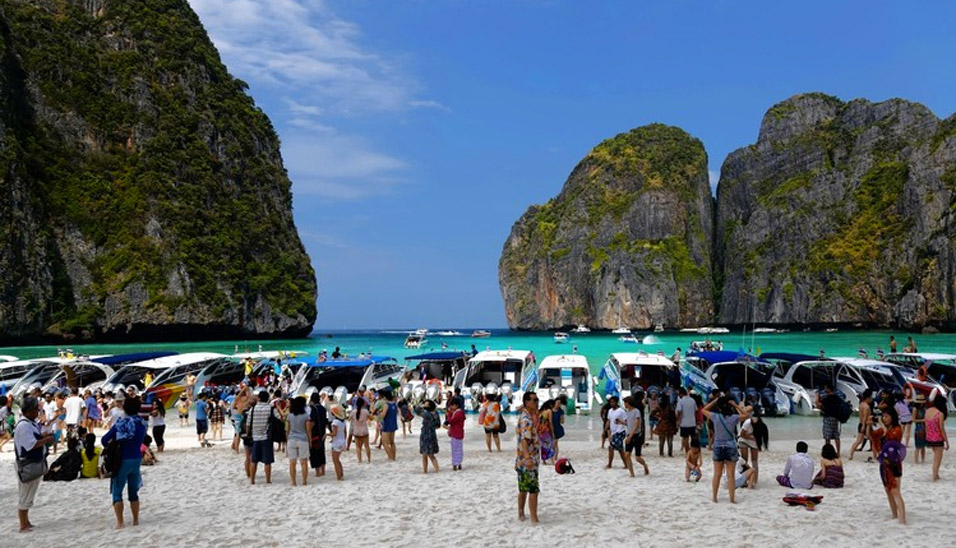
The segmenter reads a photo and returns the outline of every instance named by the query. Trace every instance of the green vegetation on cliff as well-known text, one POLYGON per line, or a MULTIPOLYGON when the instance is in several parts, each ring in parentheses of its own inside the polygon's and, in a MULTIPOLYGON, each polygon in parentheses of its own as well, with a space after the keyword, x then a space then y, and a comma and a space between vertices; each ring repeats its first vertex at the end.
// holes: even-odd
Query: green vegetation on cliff
POLYGON ((309 327, 315 319, 315 277, 292 222, 290 183, 279 159, 279 143, 270 122, 245 92, 247 85, 229 75, 187 0, 128 0, 104 2, 100 13, 92 16, 79 1, 7 1, 0 8, 5 65, 37 90, 36 103, 14 117, 15 149, 53 231, 76 231, 97 249, 85 267, 93 278, 78 304, 71 296, 53 304, 44 323, 51 332, 96 330, 104 300, 135 282, 144 286, 149 296, 144 306, 171 321, 175 309, 204 309, 221 318, 232 315, 232 324, 248 324, 261 300, 288 317, 303 316, 309 327))

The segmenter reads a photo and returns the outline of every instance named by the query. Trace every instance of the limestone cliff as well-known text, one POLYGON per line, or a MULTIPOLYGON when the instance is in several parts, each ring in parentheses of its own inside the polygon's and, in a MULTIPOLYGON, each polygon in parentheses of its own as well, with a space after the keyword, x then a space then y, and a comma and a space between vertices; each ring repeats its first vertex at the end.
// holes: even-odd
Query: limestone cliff
POLYGON ((706 153, 702 143, 678 128, 656 124, 638 128, 600 143, 573 170, 559 195, 543 206, 533 206, 516 222, 505 244, 499 266, 499 278, 509 326, 521 329, 546 329, 581 323, 597 328, 670 326, 706 324, 714 317, 711 266, 713 203, 709 188, 706 153))
POLYGON ((722 166, 718 191, 715 259, 719 297, 719 322, 725 324, 758 323, 762 324, 859 323, 870 325, 912 327, 930 325, 953 328, 956 312, 954 305, 956 178, 956 117, 941 121, 923 105, 896 99, 875 103, 860 99, 847 102, 820 93, 796 96, 771 108, 764 117, 756 144, 732 152, 722 166))
POLYGON ((280 157, 278 139, 269 121, 245 92, 245 84, 228 73, 187 0, 3 0, 0 11, 0 340, 17 341, 72 338, 115 339, 293 336, 308 334, 315 319, 316 278, 292 220, 290 184, 280 157))

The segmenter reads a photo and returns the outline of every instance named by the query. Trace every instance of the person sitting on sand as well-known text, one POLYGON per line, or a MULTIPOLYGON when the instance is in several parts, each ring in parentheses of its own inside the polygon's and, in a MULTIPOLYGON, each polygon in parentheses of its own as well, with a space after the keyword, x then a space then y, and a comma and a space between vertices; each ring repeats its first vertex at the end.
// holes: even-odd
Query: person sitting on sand
POLYGON ((825 488, 843 488, 844 484, 844 473, 842 460, 832 444, 827 443, 822 447, 821 458, 821 469, 812 482, 825 488))
POLYGON ((788 457, 783 474, 776 477, 779 485, 791 488, 800 489, 811 489, 813 485, 814 460, 807 454, 808 446, 806 442, 801 441, 796 444, 796 453, 788 457))
POLYGON ((735 465, 735 480, 734 484, 737 489, 743 488, 747 488, 751 489, 755 486, 757 478, 756 471, 741 459, 739 459, 735 465))
POLYGON ((94 433, 89 433, 85 436, 83 449, 81 452, 82 468, 81 466, 81 478, 101 478, 102 474, 99 468, 99 462, 102 449, 96 446, 96 437, 94 433))

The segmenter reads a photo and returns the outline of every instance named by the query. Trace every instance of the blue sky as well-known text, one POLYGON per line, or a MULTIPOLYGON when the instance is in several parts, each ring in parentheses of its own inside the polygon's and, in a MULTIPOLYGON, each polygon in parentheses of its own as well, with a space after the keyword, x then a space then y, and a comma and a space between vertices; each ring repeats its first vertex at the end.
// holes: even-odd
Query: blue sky
POLYGON ((956 111, 956 38, 951 34, 956 8, 952 3, 856 2, 564 2, 554 1, 190 0, 233 75, 249 83, 252 96, 273 121, 282 141, 282 154, 293 183, 296 222, 317 273, 319 289, 317 330, 371 327, 505 327, 497 274, 498 256, 512 225, 529 205, 553 198, 576 163, 601 139, 656 121, 679 126, 704 141, 714 184, 726 154, 755 140, 763 113, 775 103, 800 92, 823 91, 846 100, 861 97, 876 101, 898 96, 923 103, 943 118, 956 111))

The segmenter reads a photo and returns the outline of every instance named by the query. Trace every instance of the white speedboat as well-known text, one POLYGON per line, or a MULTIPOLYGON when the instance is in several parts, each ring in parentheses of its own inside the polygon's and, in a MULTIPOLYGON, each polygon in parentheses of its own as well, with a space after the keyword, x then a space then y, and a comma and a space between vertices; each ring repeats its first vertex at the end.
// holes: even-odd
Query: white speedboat
POLYGON ((453 336, 463 336, 463 333, 459 331, 455 330, 443 330, 435 333, 435 335, 442 336, 452 337, 453 336))
POLYGON ((404 343, 404 347, 408 349, 416 349, 420 348, 428 342, 424 335, 417 331, 409 334, 406 338, 404 343))
POLYGON ((553 334, 553 339, 555 343, 567 343, 570 339, 569 334, 564 332, 557 332, 553 334))
POLYGON ((326 393, 343 405, 353 393, 361 386, 371 389, 378 389, 386 387, 399 380, 405 371, 405 366, 399 364, 395 358, 386 356, 364 355, 358 358, 320 361, 312 359, 303 360, 292 381, 290 393, 309 398, 313 392, 326 393))
POLYGON ((654 332, 656 333, 660 333, 664 331, 664 326, 661 324, 656 324, 654 328, 654 332))
POLYGON ((700 328, 696 331, 700 334, 725 334, 729 333, 729 329, 724 327, 703 327, 705 328, 700 328))
POLYGON ((639 391, 647 392, 662 391, 669 387, 676 389, 680 383, 680 375, 676 365, 664 356, 642 352, 612 353, 603 367, 600 378, 606 378, 605 389, 605 396, 615 395, 623 398, 639 391))
POLYGON ((637 344, 642 344, 642 339, 630 333, 617 338, 621 343, 637 344))
POLYGON ((580 324, 579 323, 572 331, 572 332, 577 333, 589 333, 592 331, 586 325, 580 324))
POLYGON ((784 416, 789 414, 791 409, 790 398, 775 381, 774 373, 776 366, 769 362, 750 355, 744 355, 729 351, 715 351, 690 354, 681 361, 681 373, 683 384, 706 396, 713 391, 718 390, 729 394, 741 403, 748 397, 761 405, 768 416, 784 416))
POLYGON ((477 411, 479 406, 481 394, 498 393, 503 397, 501 403, 503 410, 517 408, 525 391, 535 386, 537 364, 533 352, 524 350, 486 350, 478 353, 469 360, 466 367, 457 372, 453 380, 453 388, 460 388, 465 400, 466 410, 477 411))
MULTIPOLYGON (((956 412, 956 355, 952 354, 930 353, 892 353, 885 356, 885 361, 900 365, 907 369, 908 377, 918 379, 917 373, 921 367, 925 367, 925 371, 929 379, 943 387, 948 400, 950 412, 956 412)), ((911 382, 914 389, 927 397, 930 395, 925 386, 921 386, 919 382, 911 382)))
POLYGON ((612 329, 612 334, 631 334, 631 332, 629 328, 625 327, 619 327, 613 330, 612 329))
POLYGON ((536 391, 540 401, 555 399, 562 394, 566 395, 569 400, 574 402, 574 408, 584 413, 591 413, 593 397, 593 383, 589 365, 585 357, 578 354, 549 356, 545 357, 539 365, 537 371, 536 391))
POLYGON ((482 330, 478 329, 480 330, 475 330, 471 335, 472 338, 486 338, 491 336, 491 332, 486 330, 482 330))

